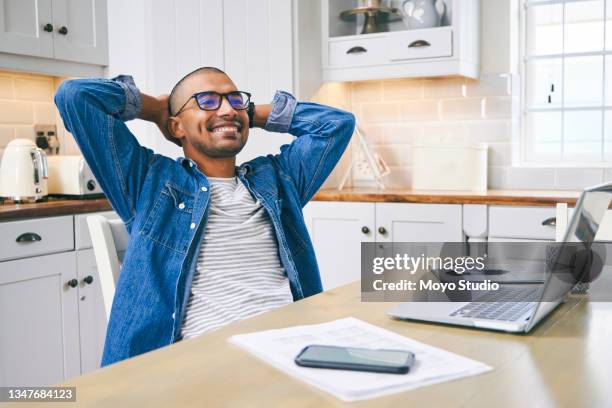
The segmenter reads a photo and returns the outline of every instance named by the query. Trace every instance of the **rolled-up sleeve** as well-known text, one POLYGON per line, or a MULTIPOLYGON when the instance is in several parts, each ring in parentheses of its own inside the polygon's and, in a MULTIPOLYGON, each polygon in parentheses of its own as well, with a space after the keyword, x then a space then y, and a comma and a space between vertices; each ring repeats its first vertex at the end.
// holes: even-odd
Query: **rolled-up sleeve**
POLYGON ((272 110, 263 129, 271 132, 286 133, 289 131, 295 110, 297 106, 297 102, 293 95, 283 91, 277 91, 272 102, 272 110))
POLYGON ((125 94, 125 105, 123 110, 117 114, 118 119, 125 121, 133 120, 138 117, 141 109, 141 94, 134 81, 132 76, 126 75, 120 75, 111 79, 117 82, 121 87, 125 94))

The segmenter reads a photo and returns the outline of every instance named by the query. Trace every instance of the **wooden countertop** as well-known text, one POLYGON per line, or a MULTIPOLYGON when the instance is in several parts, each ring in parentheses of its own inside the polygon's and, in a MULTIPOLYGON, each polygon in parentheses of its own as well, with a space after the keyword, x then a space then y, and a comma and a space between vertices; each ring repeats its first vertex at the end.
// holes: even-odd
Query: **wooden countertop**
MULTIPOLYGON (((341 191, 334 189, 322 189, 314 196, 313 201, 335 201, 380 202, 426 203, 443 204, 476 204, 522 206, 553 206, 559 203, 575 204, 580 194, 580 191, 528 190, 489 190, 482 193, 467 191, 418 191, 407 189, 392 189, 380 190, 373 188, 346 188, 341 191)), ((105 198, 99 199, 69 200, 54 199, 44 202, 29 204, 16 204, 8 203, 0 204, 0 222, 27 218, 75 214, 111 210, 112 208, 105 198)))
POLYGON ((28 218, 55 216, 113 210, 106 198, 97 198, 95 199, 79 199, 75 200, 55 199, 50 199, 47 201, 28 204, 22 204, 6 203, 0 204, 0 222, 5 221, 11 221, 28 218))
POLYGON ((341 191, 334 189, 320 189, 312 200, 317 201, 344 201, 377 202, 427 203, 444 204, 476 204, 522 206, 553 206, 560 202, 575 205, 581 191, 526 190, 490 190, 481 193, 470 191, 418 191, 407 189, 390 189, 380 190, 373 188, 346 188, 341 191))
POLYGON ((221 329, 147 353, 64 382, 62 386, 76 386, 77 401, 69 406, 106 407, 116 406, 181 407, 224 406, 232 407, 279 406, 320 407, 324 406, 377 407, 409 407, 430 406, 434 407, 599 406, 612 406, 612 396, 606 383, 612 374, 612 349, 609 344, 612 303, 587 301, 586 296, 572 296, 541 323, 528 336, 432 324, 393 320, 385 314, 395 303, 361 303, 359 281, 248 319, 233 323, 221 329), (321 391, 287 375, 227 341, 231 335, 298 325, 320 323, 351 316, 419 341, 480 361, 493 367, 493 371, 481 375, 443 383, 366 401, 346 404, 321 391))

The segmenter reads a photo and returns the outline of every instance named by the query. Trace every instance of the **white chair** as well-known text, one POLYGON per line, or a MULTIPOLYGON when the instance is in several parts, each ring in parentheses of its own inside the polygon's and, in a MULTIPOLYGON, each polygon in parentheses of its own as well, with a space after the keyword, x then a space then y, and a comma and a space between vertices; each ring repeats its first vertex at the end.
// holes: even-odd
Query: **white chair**
MULTIPOLYGON (((568 208, 567 203, 558 203, 556 207, 556 241, 558 242, 562 241, 569 222, 573 214, 574 208, 568 208)), ((595 241, 612 241, 612 210, 608 210, 606 213, 595 237, 595 241)))
POLYGON ((87 223, 92 243, 100 281, 100 284, 106 315, 107 322, 109 318, 115 291, 115 287, 124 253, 127 247, 128 239, 128 234, 124 224, 120 219, 109 219, 101 215, 92 215, 87 217, 87 223))

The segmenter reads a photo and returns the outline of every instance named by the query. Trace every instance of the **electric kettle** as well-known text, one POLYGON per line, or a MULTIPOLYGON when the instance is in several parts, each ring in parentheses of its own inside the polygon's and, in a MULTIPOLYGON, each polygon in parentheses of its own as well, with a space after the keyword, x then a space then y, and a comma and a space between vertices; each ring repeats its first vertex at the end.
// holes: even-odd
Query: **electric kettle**
POLYGON ((48 170, 47 161, 47 157, 44 151, 36 146, 33 141, 26 139, 13 139, 6 147, 0 165, 0 197, 12 200, 16 202, 34 202, 42 199, 48 194, 47 185, 48 170))

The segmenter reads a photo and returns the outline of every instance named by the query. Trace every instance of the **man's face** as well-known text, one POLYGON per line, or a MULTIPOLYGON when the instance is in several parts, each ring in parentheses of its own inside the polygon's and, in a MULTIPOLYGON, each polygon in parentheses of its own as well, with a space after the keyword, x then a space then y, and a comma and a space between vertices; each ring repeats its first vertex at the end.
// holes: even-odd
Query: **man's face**
MULTIPOLYGON (((206 156, 216 158, 237 156, 247 142, 249 130, 247 110, 235 110, 223 96, 221 105, 218 110, 210 111, 199 109, 195 98, 191 98, 185 107, 172 121, 171 127, 174 134, 182 143, 186 151, 192 147, 206 156)), ((205 71, 186 79, 180 86, 176 94, 177 110, 195 93, 205 91, 215 91, 219 93, 225 93, 238 90, 227 74, 205 71)))

